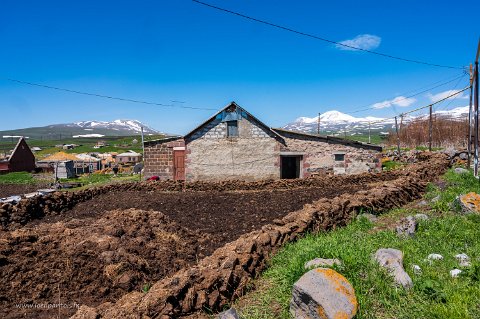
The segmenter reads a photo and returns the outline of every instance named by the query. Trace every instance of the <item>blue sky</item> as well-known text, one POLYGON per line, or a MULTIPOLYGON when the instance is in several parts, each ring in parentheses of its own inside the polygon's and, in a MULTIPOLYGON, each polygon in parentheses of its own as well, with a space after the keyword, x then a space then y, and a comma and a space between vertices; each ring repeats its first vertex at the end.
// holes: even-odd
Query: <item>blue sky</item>
MULTIPOLYGON (((301 116, 315 117, 317 113, 335 109, 348 113, 376 103, 377 108, 354 114, 358 116, 388 116, 430 103, 432 95, 467 86, 467 77, 408 100, 395 103, 388 102, 407 92, 462 75, 462 70, 433 67, 393 60, 362 52, 340 49, 331 44, 294 34, 211 9, 188 0, 164 1, 37 1, 5 0, 0 3, 0 35, 2 46, 0 53, 0 130, 86 120, 137 119, 161 131, 183 134, 210 116, 213 111, 143 105, 79 95, 9 82, 5 77, 82 91, 155 102, 183 106, 218 109, 233 100, 270 125, 281 126, 301 116)), ((212 4, 322 37, 351 44, 402 57, 446 65, 463 66, 473 61, 478 40, 478 27, 472 13, 480 10, 480 2, 471 0, 455 3, 443 1, 288 1, 204 0, 212 4)), ((466 105, 468 100, 461 98, 452 101, 448 108, 466 105)))

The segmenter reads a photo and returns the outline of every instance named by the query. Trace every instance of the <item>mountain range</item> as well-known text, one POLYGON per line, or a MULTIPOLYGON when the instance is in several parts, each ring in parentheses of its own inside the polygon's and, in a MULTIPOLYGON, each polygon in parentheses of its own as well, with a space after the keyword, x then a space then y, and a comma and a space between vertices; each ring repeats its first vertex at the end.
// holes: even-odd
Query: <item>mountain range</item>
POLYGON ((105 121, 85 121, 63 124, 56 124, 40 127, 34 127, 14 130, 0 131, 0 136, 7 138, 13 136, 25 136, 34 139, 54 139, 72 137, 70 138, 93 137, 116 136, 124 136, 139 135, 141 132, 141 128, 143 127, 145 135, 154 135, 162 133, 136 120, 123 120, 120 119, 109 122, 105 121))
MULTIPOLYGON (((143 126, 145 135, 157 135, 162 133, 136 120, 119 119, 110 122, 106 121, 85 121, 63 124, 56 124, 40 127, 34 127, 14 130, 0 131, 0 136, 4 138, 24 136, 34 139, 42 139, 75 138, 88 137, 97 138, 107 136, 124 136, 139 135, 143 126)), ((370 116, 364 117, 355 117, 336 110, 332 110, 321 114, 320 119, 320 129, 322 134, 337 135, 341 135, 346 134, 351 135, 362 134, 370 129, 373 132, 387 132, 395 127, 395 120, 391 118, 383 118, 370 116)), ((285 129, 313 133, 317 132, 318 126, 318 117, 300 117, 293 121, 282 127, 285 129)), ((468 114, 469 107, 465 106, 446 111, 440 110, 433 113, 437 116, 459 119, 465 119, 468 114)), ((423 117, 427 115, 410 116, 408 115, 403 118, 404 123, 423 117)))
MULTIPOLYGON (((395 119, 391 118, 384 118, 368 116, 369 117, 356 117, 334 110, 320 114, 320 129, 322 133, 334 135, 337 134, 344 134, 345 131, 351 135, 365 131, 369 129, 373 131, 388 131, 395 128, 395 119)), ((283 128, 290 130, 306 132, 317 132, 318 128, 318 116, 313 118, 305 117, 300 117, 284 126, 283 128)), ((464 119, 468 116, 469 106, 459 107, 447 111, 441 110, 434 112, 435 116, 446 117, 456 119, 464 119)), ((405 124, 415 119, 423 118, 429 115, 421 115, 413 116, 407 115, 402 119, 405 124)))

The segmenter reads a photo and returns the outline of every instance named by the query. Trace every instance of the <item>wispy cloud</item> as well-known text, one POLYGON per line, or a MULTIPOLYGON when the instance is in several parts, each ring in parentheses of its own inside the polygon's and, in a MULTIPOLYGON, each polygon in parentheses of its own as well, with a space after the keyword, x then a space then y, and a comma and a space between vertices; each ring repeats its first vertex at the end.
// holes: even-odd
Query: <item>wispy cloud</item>
MULTIPOLYGON (((433 102, 443 99, 447 97, 460 91, 461 90, 449 90, 435 94, 430 94, 432 93, 427 94, 427 97, 433 102)), ((448 98, 449 100, 452 99, 467 99, 469 98, 468 95, 464 94, 464 92, 463 92, 448 98)))
POLYGON ((411 105, 416 102, 416 99, 412 98, 408 98, 403 96, 398 96, 391 100, 385 100, 385 101, 373 104, 372 108, 379 109, 388 108, 394 106, 407 107, 411 105))
POLYGON ((358 51, 354 48, 357 48, 367 50, 373 50, 379 47, 381 42, 381 38, 377 36, 368 34, 361 34, 352 39, 348 39, 338 43, 343 44, 343 45, 336 44, 336 48, 341 50, 358 51))

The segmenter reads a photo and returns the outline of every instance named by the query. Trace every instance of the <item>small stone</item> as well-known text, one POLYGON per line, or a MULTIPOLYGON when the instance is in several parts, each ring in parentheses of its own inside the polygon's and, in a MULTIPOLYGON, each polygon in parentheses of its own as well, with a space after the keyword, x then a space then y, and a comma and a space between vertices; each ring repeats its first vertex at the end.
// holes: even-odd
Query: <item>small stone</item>
POLYGON ((440 199, 440 195, 438 195, 430 200, 432 201, 430 202, 434 203, 438 202, 440 199))
POLYGON ((468 153, 464 152, 459 154, 459 158, 462 160, 467 160, 468 158, 468 153))
POLYGON ((413 216, 409 216, 404 219, 402 219, 401 224, 396 227, 397 235, 402 236, 409 237, 407 236, 413 237, 413 234, 414 236, 417 225, 415 218, 413 216))
POLYGON ((422 270, 420 266, 416 265, 413 265, 412 267, 414 274, 419 275, 423 274, 422 273, 422 270))
POLYGON ((421 214, 417 214, 414 216, 415 220, 420 221, 424 221, 429 220, 429 219, 428 215, 420 213, 421 214))
POLYGON ((462 174, 469 173, 469 171, 467 169, 459 167, 458 167, 454 169, 454 172, 457 174, 462 174))
POLYGON ((293 318, 298 319, 312 318, 313 319, 332 319, 339 318, 350 319, 354 317, 357 311, 358 303, 356 298, 354 289, 347 279, 333 269, 325 268, 317 268, 307 272, 294 284, 292 292, 292 299, 290 303, 290 312, 293 318))
POLYGON ((443 260, 443 256, 439 254, 435 253, 431 253, 433 254, 429 254, 427 257, 428 260, 443 260))
POLYGON ((454 269, 450 271, 450 274, 452 278, 456 278, 458 277, 461 272, 462 274, 462 270, 458 269, 454 269))
POLYGON ((459 263, 460 266, 463 267, 470 267, 471 265, 469 256, 463 253, 459 254, 458 253, 455 257, 459 263))
POLYGON ((428 205, 428 204, 426 200, 423 200, 417 203, 419 204, 416 205, 420 206, 424 206, 428 205))
POLYGON ((359 220, 363 218, 365 218, 372 223, 374 223, 378 220, 377 216, 374 215, 369 213, 363 213, 365 214, 361 214, 357 216, 357 220, 359 220))
POLYGON ((304 268, 305 266, 305 269, 315 268, 322 267, 332 267, 335 265, 339 266, 342 264, 340 260, 336 259, 330 259, 316 258, 314 259, 309 261, 305 263, 304 268))
POLYGON ((235 309, 233 308, 231 308, 227 310, 220 313, 216 316, 216 319, 239 319, 239 317, 235 309))
POLYGON ((413 287, 413 283, 411 278, 405 271, 403 267, 403 254, 400 250, 389 248, 385 249, 379 249, 375 254, 375 260, 379 263, 381 267, 386 268, 393 276, 396 283, 402 286, 407 289, 413 287))

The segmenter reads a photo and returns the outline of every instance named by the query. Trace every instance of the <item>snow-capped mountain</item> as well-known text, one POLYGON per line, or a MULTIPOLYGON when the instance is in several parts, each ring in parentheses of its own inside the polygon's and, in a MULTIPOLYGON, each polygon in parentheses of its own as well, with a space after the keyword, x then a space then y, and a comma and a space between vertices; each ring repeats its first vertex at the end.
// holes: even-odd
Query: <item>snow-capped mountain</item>
POLYGON ((106 136, 126 136, 139 135, 143 126, 145 135, 164 135, 164 134, 136 120, 131 120, 125 119, 123 120, 115 120, 110 122, 106 121, 83 121, 72 123, 60 124, 56 124, 40 127, 36 127, 13 130, 5 131, 0 131, 0 136, 14 135, 27 136, 34 139, 42 139, 46 140, 51 139, 58 139, 70 137, 75 138, 98 138, 106 136))
MULTIPOLYGON (((394 127, 395 120, 391 118, 382 118, 370 116, 364 117, 355 117, 336 110, 332 110, 321 114, 320 119, 320 128, 322 132, 335 134, 340 131, 355 132, 371 129, 371 130, 382 131, 388 130, 394 127)), ((313 118, 305 117, 299 117, 294 121, 284 126, 284 129, 307 132, 317 132, 318 128, 318 116, 313 118)), ((459 119, 463 119, 468 116, 469 106, 459 107, 450 110, 439 110, 434 113, 437 116, 459 119)), ((428 116, 424 114, 410 116, 409 114, 403 118, 403 122, 407 123, 411 120, 428 116)))
POLYGON ((109 129, 117 131, 126 131, 134 133, 140 133, 143 126, 144 133, 148 134, 150 133, 154 134, 158 134, 159 132, 147 126, 139 121, 135 120, 123 120, 119 119, 111 122, 101 121, 84 121, 67 124, 66 125, 73 127, 77 126, 82 128, 85 130, 90 131, 96 129, 109 129))

